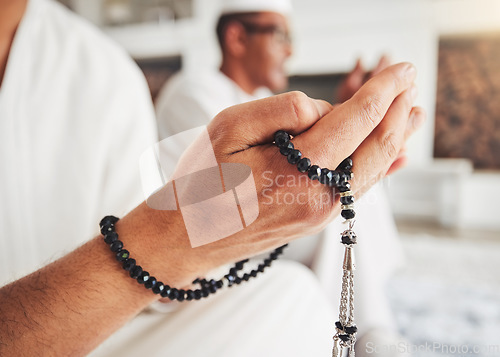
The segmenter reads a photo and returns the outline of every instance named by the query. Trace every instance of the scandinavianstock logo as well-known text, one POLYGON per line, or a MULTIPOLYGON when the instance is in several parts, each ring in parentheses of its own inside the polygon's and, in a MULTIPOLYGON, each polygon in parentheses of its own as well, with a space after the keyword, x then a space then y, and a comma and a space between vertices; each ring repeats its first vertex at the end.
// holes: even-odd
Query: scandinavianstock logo
POLYGON ((238 163, 218 163, 206 127, 202 126, 169 137, 151 147, 141 156, 140 163, 141 179, 147 205, 156 210, 180 210, 182 214, 192 248, 218 241, 240 231, 255 221, 259 214, 257 192, 252 172, 249 166, 238 163))

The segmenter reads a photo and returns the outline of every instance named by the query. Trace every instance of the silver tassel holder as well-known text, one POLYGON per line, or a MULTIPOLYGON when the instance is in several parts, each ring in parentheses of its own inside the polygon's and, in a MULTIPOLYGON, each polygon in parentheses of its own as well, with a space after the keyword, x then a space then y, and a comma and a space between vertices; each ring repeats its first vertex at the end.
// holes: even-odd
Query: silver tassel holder
POLYGON ((349 220, 349 228, 341 234, 341 241, 345 246, 343 265, 342 285, 339 312, 339 321, 335 322, 336 332, 333 338, 334 342, 333 351, 333 357, 341 357, 345 348, 349 357, 355 357, 354 345, 356 341, 357 328, 354 322, 354 280, 355 262, 354 249, 353 247, 356 243, 357 237, 353 230, 353 222, 349 220))

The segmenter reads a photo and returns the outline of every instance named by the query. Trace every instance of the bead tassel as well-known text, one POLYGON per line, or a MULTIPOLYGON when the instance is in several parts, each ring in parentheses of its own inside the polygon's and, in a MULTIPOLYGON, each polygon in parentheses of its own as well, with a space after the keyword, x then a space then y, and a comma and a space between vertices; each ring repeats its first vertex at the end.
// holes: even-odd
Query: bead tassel
POLYGON ((336 322, 336 333, 333 338, 334 343, 332 353, 332 357, 341 357, 346 351, 349 357, 354 357, 354 345, 356 341, 357 328, 354 322, 354 272, 355 268, 353 247, 356 243, 356 235, 352 229, 355 215, 354 206, 354 198, 349 181, 353 178, 352 170, 353 164, 352 158, 347 158, 342 161, 334 171, 327 168, 321 168, 317 165, 311 165, 310 159, 303 157, 301 152, 290 142, 291 138, 289 134, 282 130, 275 133, 275 145, 279 147, 281 153, 287 157, 289 163, 296 164, 299 171, 307 174, 311 180, 317 180, 321 183, 337 189, 340 195, 341 211, 341 215, 349 225, 349 229, 345 231, 341 234, 341 243, 345 245, 345 252, 343 266, 342 286, 339 313, 339 321, 336 322), (293 148, 293 151, 288 151, 284 152, 282 148, 293 148))

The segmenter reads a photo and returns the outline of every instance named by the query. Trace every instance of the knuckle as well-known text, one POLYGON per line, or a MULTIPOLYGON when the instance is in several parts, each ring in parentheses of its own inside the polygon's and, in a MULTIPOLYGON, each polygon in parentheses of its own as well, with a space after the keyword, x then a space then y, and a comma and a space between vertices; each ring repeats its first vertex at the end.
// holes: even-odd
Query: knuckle
POLYGON ((398 146, 398 141, 396 136, 393 132, 389 132, 383 136, 380 142, 381 150, 384 156, 389 160, 394 160, 397 156, 399 151, 398 146))
POLYGON ((305 115, 307 110, 310 106, 310 100, 308 96, 304 93, 299 91, 294 91, 287 94, 290 98, 291 107, 293 116, 294 124, 298 124, 305 115))
POLYGON ((381 118, 385 115, 383 103, 380 97, 376 95, 373 95, 368 97, 363 101, 362 105, 361 114, 363 121, 371 127, 375 127, 378 123, 380 118, 381 118))
POLYGON ((403 76, 399 75, 396 73, 393 72, 391 73, 392 83, 391 83, 393 87, 391 88, 395 91, 400 91, 403 87, 405 83, 404 78, 403 76))

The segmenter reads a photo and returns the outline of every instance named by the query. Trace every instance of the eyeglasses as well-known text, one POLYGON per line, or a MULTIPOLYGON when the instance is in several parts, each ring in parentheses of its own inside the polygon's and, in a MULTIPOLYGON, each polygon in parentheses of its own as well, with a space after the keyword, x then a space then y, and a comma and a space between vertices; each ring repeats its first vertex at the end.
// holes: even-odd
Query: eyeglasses
POLYGON ((289 33, 281 28, 275 25, 260 25, 252 23, 240 22, 245 29, 247 33, 252 34, 270 34, 273 36, 273 40, 277 43, 284 45, 291 45, 292 39, 289 33))

